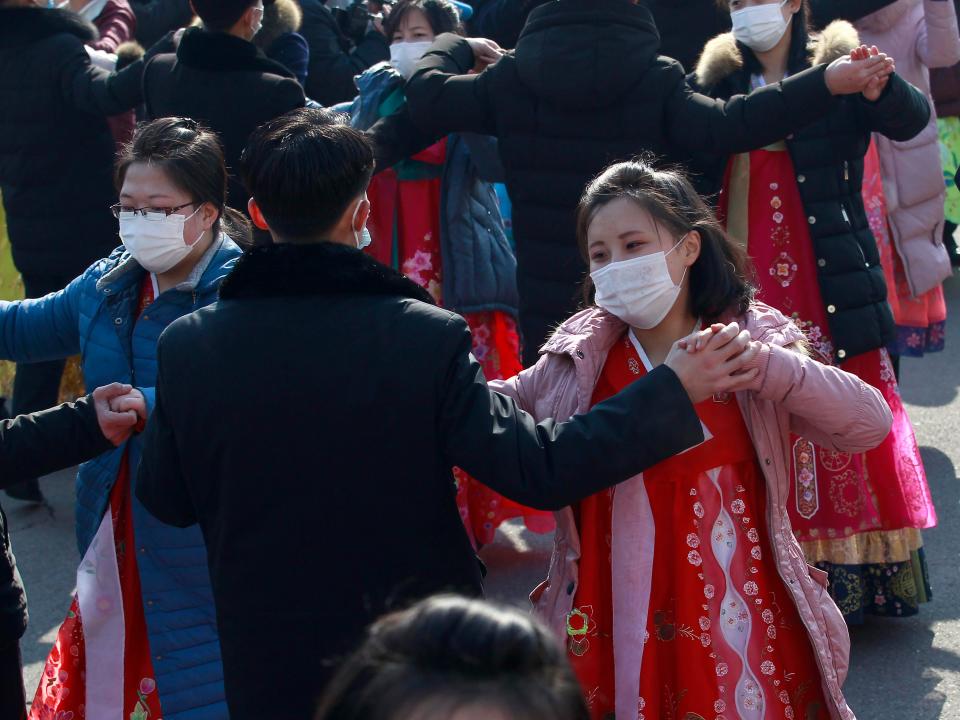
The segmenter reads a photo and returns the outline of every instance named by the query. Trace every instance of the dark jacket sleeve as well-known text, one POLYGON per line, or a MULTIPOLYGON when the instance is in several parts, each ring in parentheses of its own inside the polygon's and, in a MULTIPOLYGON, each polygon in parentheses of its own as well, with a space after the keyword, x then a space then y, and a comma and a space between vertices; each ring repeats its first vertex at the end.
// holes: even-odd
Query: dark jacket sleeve
POLYGON ((687 394, 674 372, 662 365, 608 401, 598 404, 590 412, 560 424, 551 420, 539 423, 518 408, 511 398, 489 390, 479 364, 471 354, 471 337, 464 320, 458 317, 447 322, 451 337, 443 357, 449 358, 449 369, 439 381, 438 424, 446 460, 510 499, 535 508, 555 510, 625 480, 703 441, 702 427, 687 394))
POLYGON ((406 95, 413 121, 424 130, 442 137, 453 132, 473 132, 485 135, 496 135, 493 108, 490 93, 490 81, 496 66, 477 75, 465 75, 475 64, 473 52, 464 38, 448 33, 439 36, 430 50, 418 63, 415 73, 406 86, 406 95))
POLYGON ((895 141, 907 141, 918 135, 929 123, 931 112, 929 100, 922 92, 898 75, 893 74, 879 99, 875 102, 870 102, 860 95, 852 99, 859 104, 860 114, 864 119, 865 130, 879 133, 895 141))
POLYGON ((143 438, 143 451, 136 484, 136 495, 149 512, 162 522, 178 527, 187 527, 197 522, 195 511, 183 473, 172 420, 167 417, 164 388, 171 382, 163 361, 163 352, 168 336, 162 334, 158 344, 158 373, 155 391, 155 402, 143 438))
POLYGON ((422 151, 440 140, 443 136, 422 129, 413 121, 408 104, 404 103, 395 112, 378 120, 366 133, 373 144, 376 163, 376 172, 381 172, 422 151))
POLYGON ((824 77, 826 65, 819 65, 799 73, 779 83, 766 86, 747 95, 736 95, 726 101, 713 99, 695 92, 684 81, 681 67, 674 63, 675 80, 671 80, 673 90, 666 108, 667 116, 665 120, 671 144, 677 149, 691 153, 706 152, 725 154, 750 151, 780 140, 827 114, 837 100, 828 90, 824 77))
POLYGON ((896 0, 810 0, 810 6, 813 26, 821 28, 836 20, 846 20, 852 22, 862 18, 893 3, 896 0))
POLYGON ((70 41, 70 45, 61 61, 60 85, 62 93, 67 102, 87 113, 106 116, 119 114, 133 108, 141 102, 142 98, 141 82, 145 60, 149 55, 128 65, 118 72, 112 73, 93 66, 88 55, 79 42, 70 41))
POLYGON ((369 33, 351 53, 348 41, 341 34, 332 13, 318 3, 303 6, 304 19, 299 32, 307 41, 310 53, 306 90, 306 95, 326 106, 350 100, 358 94, 353 78, 372 64, 389 59, 389 46, 385 37, 379 33, 369 33))
POLYGON ((113 448, 112 444, 103 436, 98 423, 92 399, 87 396, 74 403, 0 422, 0 487, 6 487, 22 480, 47 474, 85 462, 113 448))

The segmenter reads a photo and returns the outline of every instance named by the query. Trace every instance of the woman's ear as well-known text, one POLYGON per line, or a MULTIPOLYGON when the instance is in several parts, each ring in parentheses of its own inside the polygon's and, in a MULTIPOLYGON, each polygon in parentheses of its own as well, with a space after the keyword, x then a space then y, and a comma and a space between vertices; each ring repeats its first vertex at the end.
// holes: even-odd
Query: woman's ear
POLYGON ((211 202, 205 202, 200 208, 200 218, 201 224, 204 230, 209 230, 213 227, 220 216, 220 212, 211 202))
POLYGON ((686 267, 691 267, 697 260, 701 254, 702 244, 701 234, 696 230, 692 230, 687 234, 683 240, 680 248, 681 256, 686 267))

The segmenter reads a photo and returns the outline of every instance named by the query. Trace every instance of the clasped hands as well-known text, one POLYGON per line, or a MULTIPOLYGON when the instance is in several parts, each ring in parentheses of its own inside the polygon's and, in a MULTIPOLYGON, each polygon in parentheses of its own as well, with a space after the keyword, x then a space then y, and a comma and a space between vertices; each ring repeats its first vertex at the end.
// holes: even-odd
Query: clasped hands
POLYGON ((733 393, 745 390, 756 390, 758 382, 762 380, 760 361, 763 344, 752 340, 749 331, 741 331, 737 323, 713 325, 676 342, 665 360, 665 364, 673 370, 680 380, 694 404, 720 393, 733 393))
POLYGON ((143 394, 137 389, 127 384, 113 383, 93 391, 92 398, 101 432, 114 446, 120 446, 145 423, 147 416, 147 405, 143 394))

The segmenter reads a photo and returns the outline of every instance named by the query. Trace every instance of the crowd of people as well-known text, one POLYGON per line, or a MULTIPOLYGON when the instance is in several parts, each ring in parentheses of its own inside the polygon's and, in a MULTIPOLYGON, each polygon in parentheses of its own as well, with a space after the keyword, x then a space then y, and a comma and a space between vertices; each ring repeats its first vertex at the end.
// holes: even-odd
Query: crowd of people
POLYGON ((19 501, 43 502, 39 475, 84 461, 76 480, 77 583, 37 688, 23 688, 18 642, 27 624, 26 596, 0 514, 0 720, 413 719, 854 719, 843 693, 851 652, 847 624, 914 615, 933 598, 921 535, 938 521, 912 425, 899 393, 899 360, 944 350, 944 282, 960 262, 953 236, 960 221, 960 34, 954 0, 0 0, 0 185, 9 244, 26 299, 0 303, 0 358, 17 362, 9 420, 0 425, 0 487, 19 501), (553 557, 527 611, 484 603, 480 548, 511 518, 554 537, 553 557), (64 362, 78 355, 87 397, 60 398, 64 362))

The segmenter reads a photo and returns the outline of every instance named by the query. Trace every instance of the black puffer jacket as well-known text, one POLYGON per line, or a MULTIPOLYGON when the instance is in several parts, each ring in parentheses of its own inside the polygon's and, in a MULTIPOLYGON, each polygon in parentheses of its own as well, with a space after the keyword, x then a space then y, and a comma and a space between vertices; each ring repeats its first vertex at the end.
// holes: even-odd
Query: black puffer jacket
POLYGON ((96 29, 73 12, 29 7, 0 8, 0 184, 15 264, 23 274, 77 276, 97 259, 106 256, 117 244, 116 222, 108 208, 117 200, 112 176, 115 147, 105 116, 131 109, 139 102, 143 61, 137 61, 114 76, 92 67, 83 44, 98 37, 96 29))
POLYGON ((695 94, 686 87, 683 68, 674 60, 658 56, 659 38, 649 11, 626 0, 557 0, 532 12, 515 51, 479 75, 462 77, 475 63, 470 45, 456 35, 441 35, 407 86, 408 107, 417 125, 435 135, 464 130, 497 137, 513 205, 524 356, 529 365, 552 328, 574 311, 585 268, 575 240, 575 208, 587 182, 609 164, 648 150, 676 161, 689 153, 742 151, 767 144, 827 112, 836 104, 825 85, 822 66, 744 98, 722 103, 695 94))
MULTIPOLYGON (((784 138, 791 155, 818 265, 818 278, 838 362, 887 345, 894 337, 894 327, 876 241, 871 231, 862 200, 863 159, 869 146, 871 132, 879 132, 897 141, 908 141, 924 128, 929 118, 929 105, 922 93, 895 74, 877 103, 869 103, 860 95, 844 97, 827 118, 784 138)), ((690 83, 713 97, 724 98, 749 90, 751 72, 748 62, 757 63, 748 50, 727 33, 709 42, 690 83)), ((828 26, 812 45, 814 56, 794 62, 790 72, 802 71, 810 62, 825 62, 848 52, 860 43, 856 31, 850 24, 840 20, 828 26)), ((726 156, 697 163, 703 174, 699 181, 701 193, 711 194, 720 190, 727 162, 726 156)))

